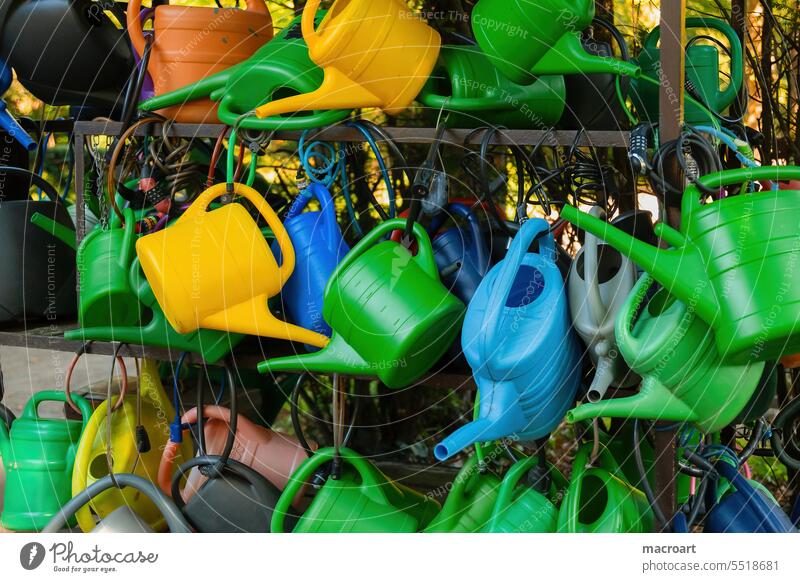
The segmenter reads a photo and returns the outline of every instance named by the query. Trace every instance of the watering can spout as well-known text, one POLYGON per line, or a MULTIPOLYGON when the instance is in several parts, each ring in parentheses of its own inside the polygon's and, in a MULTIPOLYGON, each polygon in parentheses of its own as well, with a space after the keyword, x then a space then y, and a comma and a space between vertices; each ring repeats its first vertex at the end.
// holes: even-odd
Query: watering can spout
POLYGON ((579 32, 564 34, 549 51, 537 62, 532 71, 534 75, 592 74, 614 74, 637 78, 641 77, 641 69, 638 65, 631 62, 613 59, 606 57, 589 54, 582 46, 579 32))
POLYGON ((179 106, 201 98, 208 98, 214 90, 224 86, 229 78, 238 68, 236 65, 226 70, 175 90, 151 98, 146 100, 139 105, 139 109, 146 111, 155 111, 170 107, 179 106))
POLYGON ((32 224, 44 230, 52 235, 75 251, 77 247, 75 235, 75 231, 56 221, 40 213, 37 212, 32 215, 30 220, 32 224))
POLYGON ((462 450, 478 442, 483 442, 495 440, 506 436, 502 430, 498 435, 497 423, 487 418, 482 418, 471 422, 457 430, 434 447, 434 454, 438 461, 445 461, 462 450))
POLYGON ((350 375, 374 375, 376 371, 375 367, 366 362, 344 339, 334 333, 329 343, 319 351, 311 353, 270 359, 260 363, 258 369, 260 373, 299 372, 334 373, 350 375))

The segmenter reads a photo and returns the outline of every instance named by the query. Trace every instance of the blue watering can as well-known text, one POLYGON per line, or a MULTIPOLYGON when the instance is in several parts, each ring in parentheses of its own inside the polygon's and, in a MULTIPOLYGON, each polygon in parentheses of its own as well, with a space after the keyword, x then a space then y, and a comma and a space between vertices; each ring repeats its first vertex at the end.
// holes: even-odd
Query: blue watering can
POLYGON ((466 205, 459 203, 449 203, 434 220, 428 232, 436 233, 447 218, 457 216, 466 219, 469 231, 459 226, 450 227, 432 240, 435 260, 443 283, 449 290, 466 304, 470 302, 482 280, 488 271, 490 254, 479 221, 466 205))
MULTIPOLYGON (((721 459, 715 465, 719 474, 730 483, 731 488, 711 510, 705 519, 704 532, 709 533, 796 533, 797 529, 789 518, 767 492, 755 487, 752 482, 742 476, 732 464, 721 459)), ((710 494, 716 496, 716 491, 710 491, 710 494)))
MULTIPOLYGON (((294 271, 283 289, 281 294, 288 320, 302 327, 330 337, 333 331, 323 318, 323 299, 326 286, 333 272, 350 249, 344 240, 336 219, 335 206, 328 189, 321 184, 312 182, 295 200, 284 218, 284 226, 295 250, 296 264, 294 271), (312 197, 318 199, 322 211, 302 212, 312 197)), ((279 264, 282 264, 282 254, 276 240, 272 245, 272 250, 279 264)), ((315 347, 307 345, 308 351, 318 351, 315 347)))
MULTIPOLYGON (((6 132, 20 143, 26 150, 31 151, 37 148, 34 141, 17 122, 12 115, 8 112, 6 103, 0 98, 0 129, 6 132)), ((0 59, 0 97, 8 90, 12 83, 13 79, 11 68, 7 66, 4 60, 0 59)))
POLYGON ((571 327, 563 279, 556 263, 555 241, 549 234, 549 224, 543 219, 533 219, 524 223, 513 240, 506 257, 491 269, 478 288, 467 310, 462 333, 463 352, 472 369, 479 391, 479 418, 460 428, 435 447, 434 455, 444 461, 473 443, 496 440, 513 435, 522 442, 533 441, 549 434, 561 421, 576 395, 581 374, 579 345, 571 327), (539 254, 527 251, 539 234, 539 254))

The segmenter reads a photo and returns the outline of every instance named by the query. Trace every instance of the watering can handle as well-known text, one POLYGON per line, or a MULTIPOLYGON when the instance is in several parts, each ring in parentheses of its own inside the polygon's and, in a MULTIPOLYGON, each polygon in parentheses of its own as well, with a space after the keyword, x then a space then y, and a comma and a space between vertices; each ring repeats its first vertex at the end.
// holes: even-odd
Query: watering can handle
MULTIPOLYGON (((108 413, 108 402, 103 402, 91 415, 82 432, 73 463, 72 480, 72 493, 75 495, 86 489, 91 452, 102 421, 108 413)), ((96 526, 88 505, 84 505, 74 513, 79 526, 83 532, 88 533, 96 526)))
POLYGON ((123 210, 124 224, 124 233, 121 252, 118 259, 120 267, 127 269, 131 263, 135 254, 136 230, 136 220, 134 212, 130 207, 123 210))
POLYGON ((139 258, 136 255, 133 259, 129 273, 129 281, 134 293, 139 300, 141 304, 147 307, 152 307, 157 304, 157 300, 148 281, 142 270, 139 258))
POLYGON ((530 456, 514 464, 508 471, 501 484, 488 527, 489 532, 496 529, 496 523, 500 518, 505 507, 511 504, 514 491, 520 480, 532 469, 540 462, 538 456, 530 456))
POLYGON ((487 251, 484 235, 479 223, 476 217, 466 205, 454 202, 449 204, 447 208, 454 214, 457 214, 465 218, 470 228, 475 244, 477 255, 478 268, 480 275, 485 276, 489 269, 489 257, 487 251))
MULTIPOLYGON (((284 282, 288 280, 295 268, 295 252, 289 236, 282 223, 274 211, 259 193, 253 188, 241 183, 233 183, 233 193, 242 196, 252 203, 271 228, 282 254, 282 263, 278 271, 279 279, 284 282)), ((228 184, 222 183, 213 186, 202 193, 177 222, 188 222, 195 219, 204 213, 211 202, 220 197, 228 194, 228 184)))
POLYGON ((309 0, 305 6, 302 16, 301 23, 301 28, 304 39, 310 50, 313 44, 319 42, 320 37, 316 30, 315 24, 317 12, 321 4, 321 0, 309 0))
MULTIPOLYGON (((584 280, 589 312, 600 335, 606 336, 613 330, 614 320, 608 318, 608 306, 604 305, 602 299, 600 291, 598 267, 599 255, 598 251, 600 243, 599 238, 587 232, 584 247, 584 280)), ((590 214, 600 219, 605 219, 605 212, 599 206, 594 206, 589 210, 590 214)))
POLYGON ((476 453, 468 458, 455 478, 440 515, 445 515, 445 519, 441 521, 436 520, 436 531, 451 531, 453 530, 460 515, 460 511, 451 511, 447 514, 443 514, 455 503, 458 509, 462 508, 465 497, 464 493, 468 485, 473 478, 481 473, 478 470, 478 457, 476 453))
POLYGON ((333 247, 341 237, 337 231, 338 227, 336 219, 335 208, 332 198, 328 189, 323 185, 312 181, 307 190, 310 194, 319 201, 324 222, 325 233, 330 250, 337 253, 338 249, 333 247))
MULTIPOLYGON (((33 394, 33 395, 26 405, 21 416, 28 418, 39 419, 38 412, 38 408, 41 403, 48 401, 62 402, 67 403, 67 396, 65 392, 53 390, 45 390, 33 394)), ((85 429, 92 414, 92 408, 88 401, 79 395, 74 395, 72 398, 76 406, 76 411, 81 414, 84 429, 85 429)))

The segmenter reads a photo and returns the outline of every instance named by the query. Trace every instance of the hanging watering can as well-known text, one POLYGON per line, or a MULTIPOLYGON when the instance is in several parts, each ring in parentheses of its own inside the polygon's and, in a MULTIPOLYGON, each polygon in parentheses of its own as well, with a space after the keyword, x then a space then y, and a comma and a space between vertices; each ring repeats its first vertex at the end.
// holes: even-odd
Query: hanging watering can
POLYGON ((476 455, 472 455, 467 461, 454 479, 442 509, 425 529, 426 533, 479 533, 489 521, 497 498, 500 485, 500 479, 491 473, 482 469, 476 455))
MULTIPOLYGON (((222 71, 250 57, 273 36, 272 18, 263 0, 246 0, 247 10, 160 4, 155 8, 153 23, 154 41, 151 48, 148 70, 153 80, 156 95, 162 95, 222 71)), ((167 118, 186 123, 209 123, 215 120, 214 103, 206 99, 174 106, 158 112, 167 118)), ((128 33, 133 47, 142 56, 146 44, 140 18, 141 0, 131 0, 126 11, 128 33)))
MULTIPOLYGON (((638 275, 635 265, 615 249, 600 243, 597 237, 588 233, 585 242, 572 263, 569 278, 569 302, 573 325, 584 342, 595 369, 595 375, 586 397, 592 403, 602 399, 609 387, 629 387, 638 383, 639 378, 629 370, 616 345, 614 330, 616 318, 636 282, 638 275)), ((591 215, 602 218, 604 214, 602 209, 596 206, 590 210, 591 215)))
POLYGON ((279 320, 268 310, 267 301, 278 294, 291 275, 295 266, 295 253, 286 230, 271 208, 257 191, 243 184, 233 184, 233 192, 251 202, 271 228, 282 251, 283 262, 279 268, 261 231, 246 209, 238 203, 232 203, 210 212, 205 211, 212 201, 229 193, 224 183, 212 187, 201 194, 176 222, 166 229, 140 238, 135 245, 143 270, 161 309, 174 329, 181 334, 192 333, 201 328, 291 340, 322 347, 328 343, 328 337, 279 320))
POLYGON ((556 249, 546 219, 533 219, 525 222, 513 240, 505 259, 491 269, 480 285, 467 310, 462 335, 462 348, 478 386, 480 402, 479 418, 460 428, 434 448, 436 458, 444 461, 473 443, 497 440, 512 435, 522 441, 534 441, 547 435, 556 428, 573 402, 579 385, 581 370, 578 343, 571 329, 564 283, 556 263, 556 249), (527 252, 533 241, 541 234, 538 253, 527 252))
POLYGON ((501 73, 517 84, 526 85, 535 82, 537 76, 548 75, 610 73, 635 77, 640 74, 640 68, 634 64, 588 53, 582 46, 580 35, 593 21, 595 9, 594 0, 562 0, 534 1, 480 0, 473 9, 471 20, 473 29, 478 45, 501 73))
MULTIPOLYGON (((170 436, 169 423, 175 413, 158 374, 158 362, 144 358, 141 362, 138 388, 139 394, 125 394, 124 388, 120 391, 121 404, 117 398, 112 404, 107 399, 97 407, 89 420, 78 448, 72 478, 72 494, 76 495, 93 483, 109 474, 107 452, 111 452, 113 472, 135 474, 154 482, 157 478, 161 453, 170 436), (139 431, 147 431, 148 450, 140 450, 139 431), (109 434, 107 425, 109 414, 111 427, 109 434)), ((97 525, 91 512, 103 520, 121 507, 128 507, 152 528, 158 530, 164 527, 163 515, 147 496, 136 490, 113 489, 93 498, 91 502, 77 511, 78 524, 84 532, 92 531, 97 525)), ((188 441, 175 452, 183 461, 192 457, 192 451, 188 441)), ((123 378, 123 388, 127 383, 127 379, 123 378)))
MULTIPOLYGON (((670 250, 656 248, 636 240, 616 228, 569 205, 563 208, 562 217, 602 239, 638 264, 681 301, 691 303, 698 316, 713 327, 718 351, 726 361, 739 362, 779 359, 782 355, 800 352, 800 288, 785 281, 786 273, 793 273, 797 243, 788 233, 795 232, 800 221, 800 191, 774 191, 746 193, 728 197, 703 206, 697 186, 689 186, 683 196, 681 233, 661 223, 657 227, 657 233, 675 248, 670 250)), ((705 176, 700 180, 706 187, 717 188, 728 185, 739 185, 748 180, 800 178, 800 166, 736 169, 705 176)))
POLYGON ((67 399, 64 391, 48 391, 36 392, 26 405, 20 417, 12 423, 11 431, 7 431, 5 423, 0 423, 0 454, 4 463, 6 481, 2 516, 0 524, 3 528, 20 531, 39 531, 59 512, 63 504, 69 500, 71 495, 70 481, 78 442, 92 412, 90 403, 76 395, 73 400, 81 412, 82 420, 70 420, 38 417, 38 409, 41 403, 51 401, 66 403, 67 399))
POLYGON ((411 104, 428 78, 435 65, 441 45, 440 35, 423 21, 412 14, 407 4, 401 0, 336 0, 315 30, 315 17, 322 0, 309 0, 305 6, 301 22, 303 36, 308 46, 311 59, 324 69, 324 79, 320 87, 314 91, 273 101, 257 108, 256 113, 261 118, 301 111, 378 107, 390 114, 397 114, 411 104))
MULTIPOLYGON (((321 184, 312 182, 307 188, 301 191, 284 218, 284 225, 295 251, 296 263, 294 271, 281 292, 284 308, 289 320, 304 328, 309 329, 324 336, 331 336, 332 330, 323 318, 323 299, 326 286, 333 272, 350 249, 343 239, 340 228, 336 220, 335 205, 327 188, 321 184), (301 212, 312 197, 319 201, 322 209, 318 212, 301 212)), ((280 247, 276 240, 271 246, 277 261, 282 262, 280 247)))
POLYGON ((124 30, 120 30, 104 10, 108 10, 121 20, 125 18, 120 7, 118 11, 112 3, 83 0, 5 0, 0 7, 0 56, 15 70, 19 82, 36 97, 51 105, 98 106, 109 112, 123 102, 124 88, 134 67, 131 51, 124 30))
POLYGON ((383 238, 394 230, 403 229, 407 223, 404 219, 393 219, 384 222, 370 232, 349 252, 328 281, 323 306, 323 317, 335 332, 326 348, 316 353, 271 359, 258 365, 261 372, 313 372, 376 376, 389 388, 409 386, 427 372, 441 357, 450 346, 461 327, 464 305, 441 284, 429 237, 420 224, 416 222, 413 230, 419 249, 415 257, 401 244, 383 238))
MULTIPOLYGON (((720 56, 718 47, 713 44, 693 44, 685 50, 685 73, 687 89, 691 86, 690 95, 694 94, 699 102, 721 116, 736 99, 742 86, 744 69, 742 44, 737 34, 727 22, 714 18, 695 17, 686 19, 686 29, 704 29, 716 31, 724 35, 730 48, 729 81, 725 89, 720 89, 720 56)), ((631 94, 633 103, 642 118, 646 118, 653 122, 659 121, 659 84, 641 80, 632 81, 631 94)), ((656 27, 647 36, 638 59, 643 75, 656 80, 661 79, 661 53, 658 43, 660 39, 660 27, 656 27)), ((709 123, 709 115, 703 108, 687 101, 684 112, 684 122, 691 125, 709 123)))
MULTIPOLYGON (((300 31, 300 17, 298 17, 271 40, 260 47, 250 58, 223 71, 206 77, 194 83, 160 95, 141 104, 140 109, 151 111, 167 107, 174 107, 193 101, 210 98, 217 103, 217 116, 221 122, 247 129, 268 130, 300 130, 337 124, 349 115, 348 109, 325 111, 301 112, 292 116, 279 116, 262 119, 252 116, 238 119, 262 104, 288 95, 310 93, 319 88, 323 80, 323 71, 310 59, 307 46, 300 31)), ((320 11, 318 21, 324 15, 324 11, 320 11)))
POLYGON ((570 422, 602 417, 632 418, 695 423, 703 433, 713 433, 730 424, 744 408, 757 388, 765 366, 763 362, 740 364, 724 363, 714 344, 714 335, 704 321, 696 316, 695 312, 664 289, 652 294, 653 279, 646 275, 641 278, 623 306, 616 321, 616 341, 625 360, 644 380, 637 395, 581 405, 568 413, 567 417, 570 422))
POLYGON ((709 533, 796 533, 797 529, 789 518, 766 490, 762 490, 740 474, 736 467, 724 460, 720 460, 714 464, 717 472, 730 483, 731 487, 723 497, 709 512, 704 521, 704 532, 709 533))
POLYGON ((590 467, 589 462, 592 450, 592 443, 587 443, 580 448, 573 463, 573 469, 568 488, 559 511, 557 531, 561 533, 648 533, 652 531, 653 523, 653 515, 645 495, 625 481, 623 472, 608 450, 601 446, 598 460, 599 466, 590 467))
MULTIPOLYGON (((343 473, 336 479, 329 477, 317 492, 309 507, 299 519, 293 529, 294 533, 412 533, 422 531, 436 515, 440 508, 436 501, 388 478, 373 464, 350 449, 342 448, 339 452, 343 473)), ((284 523, 291 504, 301 489, 313 476, 317 470, 334 460, 336 456, 333 447, 319 450, 301 465, 288 484, 275 508, 273 515, 271 532, 282 533, 286 531, 284 523)))
POLYGON ((487 125, 524 129, 532 127, 543 128, 550 127, 559 121, 564 111, 565 97, 564 76, 542 76, 529 85, 519 85, 509 80, 498 71, 478 47, 466 46, 443 46, 436 67, 417 99, 435 114, 444 109, 451 112, 447 125, 454 127, 481 127, 487 125))

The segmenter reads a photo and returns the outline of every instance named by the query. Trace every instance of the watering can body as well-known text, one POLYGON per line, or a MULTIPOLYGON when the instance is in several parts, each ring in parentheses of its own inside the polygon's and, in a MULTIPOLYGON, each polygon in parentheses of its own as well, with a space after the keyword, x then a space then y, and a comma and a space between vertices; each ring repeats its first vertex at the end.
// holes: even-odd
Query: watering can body
POLYGON ((73 249, 61 243, 50 233, 30 225, 32 216, 39 213, 62 225, 72 224, 64 206, 59 202, 24 200, 0 200, 0 244, 4 250, 4 275, 0 285, 0 322, 45 318, 51 321, 75 315, 76 302, 75 253, 73 249))
POLYGON ((305 6, 301 20, 303 36, 308 46, 311 59, 324 70, 324 79, 319 88, 312 92, 273 101, 258 108, 255 113, 262 118, 301 111, 378 107, 391 114, 398 113, 410 105, 428 78, 435 65, 441 45, 441 38, 436 31, 411 13, 406 3, 400 0, 336 0, 319 25, 315 27, 316 14, 322 0, 310 0, 305 6))
MULTIPOLYGON (((273 36, 272 18, 264 2, 260 0, 247 0, 247 10, 169 5, 160 5, 155 8, 153 19, 153 39, 148 70, 153 80, 155 95, 161 95, 198 81, 243 61, 252 55, 273 36)), ((215 120, 214 103, 206 98, 159 111, 164 117, 187 123, 208 123, 215 120)), ((140 18, 141 0, 131 0, 127 10, 127 27, 134 50, 142 56, 146 43, 140 18)))
MULTIPOLYGON (((351 450, 344 448, 339 451, 343 466, 342 475, 337 479, 329 478, 317 492, 309 507, 299 519, 293 531, 297 533, 412 533, 421 531, 434 519, 440 508, 438 503, 431 498, 392 481, 370 462, 351 450)), ((284 522, 292 501, 302 486, 313 476, 314 472, 334 459, 335 453, 331 447, 318 451, 302 464, 290 481, 274 510, 271 531, 276 533, 285 532, 284 522)))
POLYGON ((227 184, 218 184, 200 195, 188 210, 172 225, 164 230, 140 238, 135 245, 142 269, 161 309, 172 327, 179 333, 192 333, 201 328, 297 341, 321 347, 328 343, 328 338, 306 329, 280 321, 268 310, 267 301, 278 294, 293 272, 295 264, 295 254, 288 235, 277 216, 257 191, 242 184, 234 184, 234 193, 246 197, 266 220, 281 247, 283 260, 279 267, 259 227, 244 207, 236 202, 210 212, 205 210, 214 199, 227 194, 227 184))
POLYGON ((578 342, 571 329, 563 278, 555 262, 555 243, 549 233, 549 224, 543 219, 533 219, 524 223, 513 241, 506 258, 492 268, 482 282, 467 311, 462 334, 462 348, 478 386, 480 401, 479 418, 456 431, 435 447, 435 455, 440 460, 445 460, 472 443, 496 440, 513 434, 522 441, 533 441, 548 435, 559 423, 576 396, 581 372, 578 342), (543 234, 539 239, 540 253, 529 253, 528 248, 536 237, 543 234))
MULTIPOLYGON (((302 114, 261 119, 252 116, 240 121, 240 117, 266 102, 288 95, 314 92, 322 84, 323 72, 309 57, 308 48, 300 31, 300 19, 297 18, 271 40, 260 47, 250 58, 225 70, 191 84, 158 96, 141 104, 139 109, 150 110, 176 106, 191 101, 210 98, 217 103, 217 116, 221 122, 232 125, 238 122, 240 127, 254 129, 280 129, 291 130, 304 129, 334 124, 348 116, 349 110, 341 110, 306 112, 302 114)), ((324 11, 320 11, 319 19, 324 15, 324 11)))
POLYGON ((417 380, 433 366, 450 346, 461 326, 465 306, 441 284, 429 237, 419 223, 414 225, 414 234, 420 248, 415 257, 402 245, 382 238, 395 230, 404 228, 406 221, 401 218, 384 222, 369 233, 347 254, 329 280, 325 293, 323 315, 333 331, 332 343, 317 353, 269 360, 259 365, 260 372, 305 371, 377 376, 388 388, 405 387, 417 380))
MULTIPOLYGON (((298 197, 283 222, 295 251, 296 265, 293 273, 282 290, 281 295, 288 319, 300 326, 326 336, 331 336, 331 329, 323 317, 323 301, 325 289, 333 272, 350 249, 343 239, 336 217, 334 203, 327 188, 319 183, 311 183, 298 197), (316 198, 322 207, 321 211, 301 212, 311 197, 316 198)), ((271 248, 279 263, 282 259, 279 245, 275 241, 271 248)))
POLYGON ((454 127, 502 126, 510 128, 525 128, 533 126, 550 127, 559 121, 564 111, 565 99, 565 85, 563 76, 541 76, 533 83, 526 85, 516 84, 500 73, 478 47, 466 46, 443 46, 437 65, 417 99, 434 113, 444 109, 452 112, 447 123, 454 127))
POLYGON ((664 288, 650 297, 653 278, 644 275, 629 296, 616 321, 616 340, 625 361, 644 379, 637 395, 581 405, 568 413, 571 422, 600 417, 636 418, 695 423, 703 433, 713 433, 730 424, 745 407, 757 388, 765 367, 763 362, 733 364, 724 362, 716 349, 713 332, 687 305, 679 301, 664 288))
MULTIPOLYGON (((698 187, 689 186, 684 194, 682 204, 683 221, 680 233, 661 223, 656 231, 675 248, 660 249, 636 240, 612 226, 570 206, 564 206, 562 217, 597 236, 634 261, 683 302, 691 302, 698 316, 713 327, 718 352, 726 361, 739 362, 774 360, 786 355, 800 352, 800 336, 794 323, 800 319, 800 288, 783 282, 786 273, 792 273, 794 240, 792 234, 800 220, 800 191, 779 190, 747 193, 728 197, 703 206, 698 187)), ((705 176, 700 181, 709 188, 741 184, 749 180, 774 180, 800 178, 800 168, 791 166, 731 170, 705 176)))
POLYGON ((0 450, 5 470, 6 479, 3 510, 0 525, 6 529, 22 531, 40 531, 71 497, 70 483, 76 451, 84 427, 91 413, 91 407, 86 400, 78 396, 73 397, 83 416, 83 420, 72 420, 41 418, 37 415, 40 403, 47 401, 66 402, 66 394, 60 391, 43 391, 34 394, 25 407, 21 416, 13 422, 11 430, 7 431, 4 423, 0 423, 0 450))
MULTIPOLYGON (((736 99, 742 86, 744 68, 742 47, 738 35, 728 23, 720 19, 695 17, 686 19, 686 29, 708 29, 723 33, 730 47, 730 70, 728 87, 720 89, 720 56, 718 46, 694 44, 686 50, 685 72, 687 85, 691 85, 696 93, 700 97, 699 101, 717 114, 723 114, 736 99)), ((659 112, 659 86, 645 81, 633 80, 631 90, 632 100, 641 116, 657 123, 659 112)), ((638 59, 643 74, 653 79, 660 79, 661 55, 657 45, 660 38, 660 27, 656 27, 646 38, 638 59)), ((701 124, 710 122, 709 114, 696 104, 687 101, 685 106, 684 119, 686 124, 701 124)))

